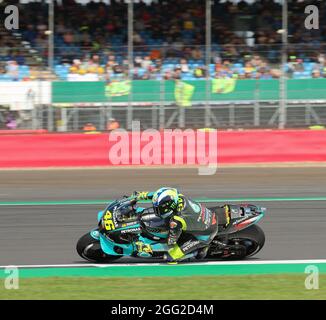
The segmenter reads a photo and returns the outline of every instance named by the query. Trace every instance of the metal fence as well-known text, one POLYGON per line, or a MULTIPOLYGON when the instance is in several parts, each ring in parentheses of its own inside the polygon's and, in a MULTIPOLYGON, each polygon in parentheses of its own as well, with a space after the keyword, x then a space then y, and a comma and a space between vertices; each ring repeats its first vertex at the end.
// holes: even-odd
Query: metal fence
MULTIPOLYGON (((205 105, 199 105, 193 108, 183 108, 173 105, 161 107, 157 106, 136 106, 132 108, 132 116, 128 115, 128 108, 122 106, 116 107, 109 106, 87 107, 65 107, 39 106, 29 111, 15 111, 14 115, 19 129, 44 129, 50 132, 83 131, 108 131, 113 120, 119 123, 119 128, 130 129, 132 124, 129 119, 140 121, 141 129, 184 128, 216 128, 220 129, 259 128, 277 128, 279 124, 279 105, 274 103, 261 103, 256 105, 249 103, 231 103, 227 104, 211 105, 208 113, 205 105)), ((326 121, 326 103, 298 103, 288 104, 286 110, 287 128, 304 127, 315 125, 324 125, 326 121)), ((3 125, 6 111, 0 109, 0 117, 1 129, 7 128, 3 125)))

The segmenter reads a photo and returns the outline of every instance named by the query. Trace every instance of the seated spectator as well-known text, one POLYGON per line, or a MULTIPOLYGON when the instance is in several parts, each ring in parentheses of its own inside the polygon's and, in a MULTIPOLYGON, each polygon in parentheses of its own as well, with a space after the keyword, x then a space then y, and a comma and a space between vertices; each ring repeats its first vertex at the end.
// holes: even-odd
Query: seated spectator
POLYGON ((321 72, 318 70, 313 70, 312 73, 312 78, 321 78, 322 76, 321 77, 321 72))
POLYGON ((144 44, 144 40, 142 38, 139 33, 135 32, 134 31, 133 38, 133 42, 135 46, 140 46, 144 44))
POLYGON ((164 80, 172 80, 173 78, 174 73, 170 70, 169 70, 165 72, 163 76, 164 80))
POLYGON ((145 69, 148 69, 152 63, 151 58, 150 60, 150 56, 146 56, 142 61, 141 63, 141 67, 145 69))
POLYGON ((194 70, 194 76, 197 78, 205 78, 206 76, 206 71, 204 67, 196 67, 194 70))
POLYGON ((143 59, 141 57, 137 56, 136 56, 134 60, 134 66, 136 67, 140 67, 140 68, 142 67, 142 63, 143 59))
POLYGON ((186 59, 182 59, 181 58, 180 63, 181 72, 186 73, 188 73, 190 70, 186 59))
POLYGON ((271 68, 270 73, 272 77, 273 78, 278 79, 276 78, 280 78, 282 73, 281 70, 277 69, 272 69, 271 68))
POLYGON ((6 68, 7 72, 7 75, 11 77, 12 80, 17 81, 19 80, 19 67, 17 61, 8 61, 7 64, 6 68))
POLYGON ((140 72, 138 67, 135 67, 132 71, 132 79, 134 80, 138 80, 142 79, 142 75, 143 76, 140 72))
POLYGON ((88 60, 87 65, 88 70, 89 68, 93 68, 98 69, 100 66, 100 59, 99 55, 93 55, 91 59, 88 60))
MULTIPOLYGON (((281 27, 281 18, 282 8, 280 2, 275 0, 261 1, 212 1, 212 45, 217 47, 212 52, 213 62, 216 55, 233 64, 245 64, 245 74, 241 65, 234 71, 242 73, 244 77, 269 78, 279 77, 277 71, 270 70, 280 68, 280 54, 281 34, 277 32, 281 27), (235 30, 248 30, 248 32, 239 32, 235 30)), ((90 74, 92 78, 96 74, 101 78, 101 72, 88 72, 89 68, 100 67, 100 57, 109 55, 106 68, 107 73, 117 75, 113 68, 125 56, 126 32, 126 10, 124 1, 105 1, 109 6, 104 5, 101 1, 92 1, 87 5, 78 4, 75 0, 67 0, 56 3, 55 40, 60 49, 56 50, 56 58, 61 59, 66 58, 70 59, 80 57, 81 53, 87 53, 87 59, 79 66, 73 64, 71 74, 82 76, 90 74), (81 75, 79 69, 86 70, 86 74, 81 75)), ((135 61, 135 66, 146 70, 142 77, 153 80, 161 74, 161 69, 155 64, 156 60, 165 58, 193 60, 203 60, 205 49, 198 44, 205 44, 205 6, 198 5, 200 1, 157 1, 148 6, 139 0, 135 5, 135 19, 133 40, 139 56, 135 61), (165 43, 164 53, 156 46, 165 43), (166 19, 162 12, 170 14, 172 18, 166 19)), ((288 66, 290 76, 295 72, 307 71, 312 77, 312 68, 304 62, 317 62, 322 75, 326 74, 326 69, 323 42, 325 28, 315 32, 305 31, 302 22, 302 13, 305 7, 304 1, 293 1, 293 5, 289 6, 290 32, 288 52, 291 57, 288 66)), ((45 33, 48 28, 44 5, 21 4, 20 19, 22 39, 30 42, 31 47, 38 51, 40 61, 44 62, 47 58, 48 37, 45 33)), ((0 61, 15 60, 19 65, 23 64, 25 52, 15 52, 16 43, 11 36, 0 34, 0 61)), ((220 76, 230 73, 231 66, 220 62, 215 65, 215 72, 220 76)), ((188 64, 180 61, 182 73, 193 72, 188 64)), ((320 11, 326 7, 325 1, 319 1, 320 11)), ((197 78, 202 78, 201 71, 196 69, 197 78)), ((165 63, 173 64, 171 73, 177 63, 170 61, 165 63)), ((17 73, 13 66, 12 74, 17 73)), ((169 72, 164 76, 169 78, 169 72)), ((14 74, 13 79, 18 79, 14 74)))
POLYGON ((70 69, 70 70, 77 71, 81 68, 82 62, 81 64, 81 60, 77 59, 75 59, 74 58, 73 63, 70 69))
POLYGON ((112 67, 113 69, 113 65, 114 67, 117 63, 114 55, 109 55, 107 63, 107 67, 112 67))
POLYGON ((70 32, 66 32, 63 36, 63 39, 66 44, 72 44, 74 41, 74 37, 73 33, 69 31, 70 32))
POLYGON ((250 72, 245 71, 244 76, 245 79, 252 79, 253 78, 253 74, 254 73, 250 72))
POLYGON ((153 60, 151 61, 156 60, 161 58, 161 51, 158 49, 152 49, 150 53, 150 59, 153 60))
POLYGON ((93 123, 89 122, 90 123, 86 123, 83 128, 83 131, 88 132, 96 131, 97 129, 95 125, 93 123))
POLYGON ((108 122, 107 121, 106 130, 111 131, 119 128, 120 126, 119 122, 114 118, 110 118, 108 122))
POLYGON ((251 74, 252 73, 257 70, 253 67, 253 66, 251 62, 246 62, 245 67, 244 66, 245 73, 251 74))
POLYGON ((191 56, 192 59, 198 60, 203 58, 203 56, 201 51, 198 47, 194 47, 196 48, 192 49, 191 56))

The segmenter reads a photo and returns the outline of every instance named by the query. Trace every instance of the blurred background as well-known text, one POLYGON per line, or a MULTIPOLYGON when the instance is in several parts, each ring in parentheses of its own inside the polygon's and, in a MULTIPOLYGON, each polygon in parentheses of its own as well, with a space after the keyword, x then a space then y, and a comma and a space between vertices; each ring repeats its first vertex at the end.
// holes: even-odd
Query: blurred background
POLYGON ((109 131, 116 128, 130 129, 133 120, 139 120, 142 128, 222 128, 226 129, 247 128, 264 128, 323 127, 326 121, 326 28, 325 1, 275 0, 141 0, 47 0, 0 1, 0 130, 42 130, 46 132, 87 131, 109 131), (4 11, 8 4, 17 6, 19 10, 19 30, 6 30, 4 22, 7 16, 4 11), (305 29, 306 6, 312 4, 319 8, 319 29, 305 29))

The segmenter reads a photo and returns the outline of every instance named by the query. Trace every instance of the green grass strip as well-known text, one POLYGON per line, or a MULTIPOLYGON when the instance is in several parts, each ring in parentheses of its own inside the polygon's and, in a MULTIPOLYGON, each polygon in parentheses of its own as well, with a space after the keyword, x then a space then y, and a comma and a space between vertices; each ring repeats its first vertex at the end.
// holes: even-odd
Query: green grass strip
MULTIPOLYGON (((202 276, 192 277, 186 276, 182 278, 168 277, 142 277, 133 279, 127 278, 110 278, 106 277, 96 278, 96 282, 93 278, 49 278, 19 279, 19 290, 9 290, 0 285, 0 299, 69 299, 78 300, 82 299, 121 300, 165 299, 169 300, 178 299, 202 300, 247 299, 269 300, 274 299, 326 299, 326 274, 319 275, 319 284, 318 289, 307 290, 304 283, 308 274, 299 274, 258 275, 226 276, 202 276)), ((108 317, 110 314, 110 309, 108 309, 108 317)))

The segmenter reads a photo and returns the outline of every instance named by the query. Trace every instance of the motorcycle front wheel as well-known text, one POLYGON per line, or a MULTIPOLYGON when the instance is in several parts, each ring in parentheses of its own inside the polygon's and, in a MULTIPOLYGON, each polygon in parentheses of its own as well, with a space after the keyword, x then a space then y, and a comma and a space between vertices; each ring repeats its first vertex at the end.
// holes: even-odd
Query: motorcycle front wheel
POLYGON ((78 240, 76 247, 76 249, 80 257, 91 262, 100 263, 107 263, 111 262, 120 258, 120 256, 116 256, 105 254, 101 248, 101 246, 99 240, 94 239, 90 234, 91 233, 88 233, 84 235, 78 240))

